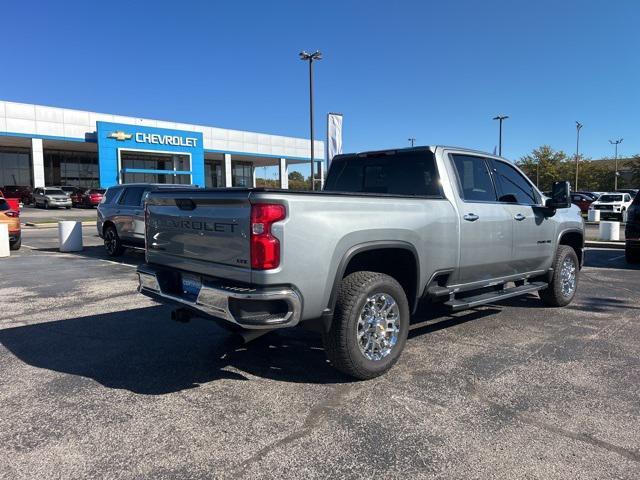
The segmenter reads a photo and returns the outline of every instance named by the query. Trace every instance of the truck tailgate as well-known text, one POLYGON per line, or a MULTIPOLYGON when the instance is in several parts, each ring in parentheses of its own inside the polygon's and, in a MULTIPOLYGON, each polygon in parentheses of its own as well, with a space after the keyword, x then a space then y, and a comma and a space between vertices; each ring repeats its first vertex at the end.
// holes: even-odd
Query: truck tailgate
POLYGON ((251 277, 250 262, 250 212, 249 193, 245 190, 241 191, 225 190, 197 190, 154 192, 148 197, 146 207, 146 226, 147 262, 212 276, 218 276, 237 281, 249 282, 251 277))

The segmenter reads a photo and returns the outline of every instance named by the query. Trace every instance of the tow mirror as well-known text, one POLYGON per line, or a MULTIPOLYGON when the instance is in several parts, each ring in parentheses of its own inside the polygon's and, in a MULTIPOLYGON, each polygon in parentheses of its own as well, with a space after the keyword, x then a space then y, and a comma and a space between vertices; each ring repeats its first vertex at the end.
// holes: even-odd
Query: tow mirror
POLYGON ((570 189, 569 182, 565 181, 559 182, 554 182, 552 188, 551 198, 546 201, 545 206, 549 208, 557 209, 562 208, 570 208, 572 204, 571 205, 570 189))

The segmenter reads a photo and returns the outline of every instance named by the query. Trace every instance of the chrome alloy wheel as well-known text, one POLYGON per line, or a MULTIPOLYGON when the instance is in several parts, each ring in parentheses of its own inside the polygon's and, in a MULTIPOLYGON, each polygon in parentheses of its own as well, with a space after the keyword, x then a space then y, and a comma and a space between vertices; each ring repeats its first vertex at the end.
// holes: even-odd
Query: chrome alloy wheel
POLYGON ((564 259, 562 264, 560 273, 561 285, 561 289, 563 296, 570 297, 574 293, 576 286, 576 267, 575 263, 573 259, 569 257, 564 259))
POLYGON ((377 361, 381 360, 390 354, 398 340, 400 327, 400 316, 398 304, 392 296, 386 293, 377 293, 368 297, 360 313, 357 324, 357 341, 361 352, 368 360, 377 361))

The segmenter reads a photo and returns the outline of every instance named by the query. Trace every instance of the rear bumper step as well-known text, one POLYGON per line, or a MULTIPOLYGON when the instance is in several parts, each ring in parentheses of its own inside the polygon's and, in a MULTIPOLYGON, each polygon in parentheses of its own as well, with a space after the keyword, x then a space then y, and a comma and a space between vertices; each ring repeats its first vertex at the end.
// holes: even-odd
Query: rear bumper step
POLYGON ((549 285, 544 282, 533 282, 524 285, 492 292, 489 292, 474 296, 458 299, 455 298, 444 303, 450 310, 455 311, 462 310, 499 301, 517 296, 538 291, 545 288, 549 285))
POLYGON ((247 329, 270 329, 296 326, 301 319, 302 303, 299 294, 293 289, 284 287, 270 288, 258 288, 223 285, 202 277, 202 285, 197 296, 183 294, 175 285, 176 276, 181 276, 179 272, 157 268, 148 264, 142 264, 137 270, 139 281, 138 292, 157 300, 183 306, 202 315, 221 319, 247 329))

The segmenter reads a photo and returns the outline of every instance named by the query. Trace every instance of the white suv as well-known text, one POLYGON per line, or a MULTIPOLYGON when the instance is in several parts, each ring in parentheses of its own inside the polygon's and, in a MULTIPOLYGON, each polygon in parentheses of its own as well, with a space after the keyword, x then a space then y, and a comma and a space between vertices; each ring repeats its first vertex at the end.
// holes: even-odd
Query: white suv
POLYGON ((622 220, 625 213, 633 201, 632 197, 627 193, 617 192, 603 193, 598 199, 591 204, 589 208, 595 210, 600 210, 601 214, 601 217, 614 217, 622 220))

